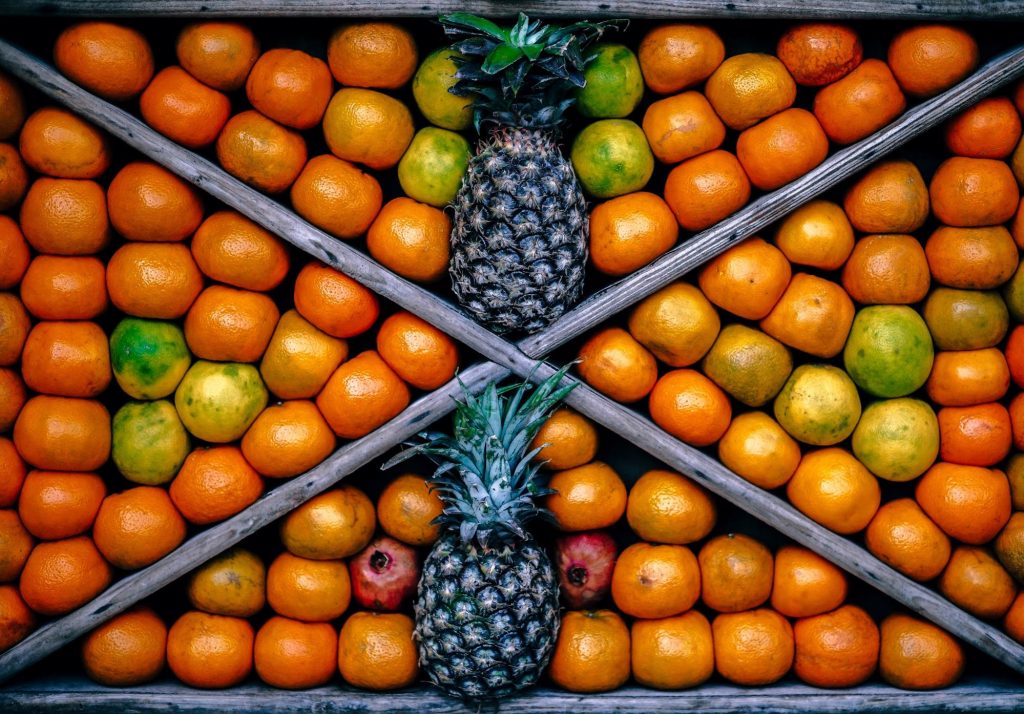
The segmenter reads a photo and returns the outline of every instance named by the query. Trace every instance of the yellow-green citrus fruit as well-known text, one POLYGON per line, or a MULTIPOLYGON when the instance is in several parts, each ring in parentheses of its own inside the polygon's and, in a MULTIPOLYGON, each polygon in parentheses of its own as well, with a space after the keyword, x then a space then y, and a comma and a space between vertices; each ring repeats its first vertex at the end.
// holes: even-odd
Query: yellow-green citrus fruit
POLYGON ((643 189, 651 177, 654 167, 654 158, 643 130, 633 121, 622 119, 603 119, 588 125, 576 137, 571 148, 571 160, 578 177, 585 190, 596 198, 610 198, 643 189))
POLYGON ((112 422, 112 459, 123 476, 133 482, 146 485, 157 485, 165 483, 174 478, 190 451, 190 439, 173 405, 167 399, 143 402, 128 402, 115 413, 112 422))
POLYGON ((452 131, 431 127, 425 127, 417 132, 398 165, 398 178, 404 192, 412 199, 437 207, 444 207, 453 201, 465 175, 471 155, 470 145, 464 137, 452 131))
POLYGON ((936 415, 928 404, 920 400, 909 398, 897 398, 873 403, 865 409, 852 437, 852 449, 857 458, 873 473, 880 478, 892 481, 908 481, 918 477, 934 463, 939 451, 940 432, 936 415))
POLYGON ((238 363, 218 363, 201 360, 194 363, 186 373, 175 393, 175 405, 183 423, 190 433, 202 440, 214 443, 226 443, 240 438, 267 404, 268 392, 255 365, 238 363))
POLYGON ((134 318, 125 318, 116 326, 110 337, 110 356, 114 377, 123 391, 133 398, 147 400, 162 398, 172 394, 191 363, 191 358, 182 329, 175 323, 163 321, 134 318))
POLYGON ((1024 322, 1024 262, 1022 262, 1010 279, 1002 288, 1002 295, 1010 314, 1016 322, 1024 322))
POLYGON ((599 43, 589 51, 593 58, 587 65, 584 71, 585 86, 576 93, 578 109, 583 116, 594 118, 621 118, 630 115, 642 98, 644 87, 643 78, 637 56, 626 45, 611 43, 599 43))
POLYGON ((786 431, 797 440, 812 445, 827 446, 839 443, 848 437, 855 429, 861 414, 860 398, 854 383, 844 371, 831 365, 808 364, 797 367, 792 373, 774 402, 774 412, 777 420, 786 431))
POLYGON ((933 342, 926 323, 914 309, 905 305, 873 305, 860 310, 855 317, 843 353, 844 365, 850 376, 857 385, 874 396, 889 398, 905 396, 919 389, 928 379, 934 359, 933 342))
POLYGON ((447 48, 441 48, 428 55, 420 65, 413 79, 412 90, 414 98, 420 111, 430 123, 443 128, 457 131, 467 129, 472 122, 471 97, 463 97, 452 94, 449 90, 457 81, 455 75, 458 67, 453 58, 461 57, 460 53, 447 48))
POLYGON ((722 329, 711 349, 705 357, 702 366, 705 373, 719 386, 739 401, 749 406, 757 407, 766 403, 778 394, 792 371, 792 360, 789 351, 782 343, 759 330, 739 324, 732 324, 722 329))
POLYGON ((1009 314, 1006 304, 997 291, 965 290, 943 287, 938 287, 927 297, 922 313, 937 349, 955 351, 981 349, 997 346, 1005 336, 1009 326, 1009 314))

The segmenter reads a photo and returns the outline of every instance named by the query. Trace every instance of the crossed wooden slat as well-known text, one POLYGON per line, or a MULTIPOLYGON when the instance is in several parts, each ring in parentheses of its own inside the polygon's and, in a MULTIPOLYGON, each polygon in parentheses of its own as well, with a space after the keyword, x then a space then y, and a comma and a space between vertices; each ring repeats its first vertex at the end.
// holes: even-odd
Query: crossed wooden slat
MULTIPOLYGON (((1024 45, 998 57, 951 90, 912 109, 880 132, 835 154, 811 172, 686 241, 646 267, 596 293, 541 332, 512 344, 475 323, 452 305, 424 289, 400 278, 353 248, 313 227, 290 210, 234 179, 218 167, 165 138, 128 113, 76 86, 47 64, 0 39, 0 65, 122 141, 293 244, 438 327, 492 361, 468 368, 459 378, 470 392, 511 373, 539 381, 551 375, 555 369, 541 360, 545 355, 777 220, 923 132, 1024 73, 1024 45)), ((747 482, 707 455, 680 442, 631 409, 613 402, 581 382, 567 400, 573 407, 734 504, 1017 671, 1024 674, 1024 649, 997 629, 974 618, 928 588, 891 569, 855 543, 816 524, 786 502, 747 482)), ((85 606, 44 626, 0 657, 1 682, 182 576, 380 456, 451 410, 461 388, 455 380, 410 405, 403 413, 368 436, 344 445, 316 468, 276 488, 241 513, 198 534, 157 563, 123 578, 85 606)))

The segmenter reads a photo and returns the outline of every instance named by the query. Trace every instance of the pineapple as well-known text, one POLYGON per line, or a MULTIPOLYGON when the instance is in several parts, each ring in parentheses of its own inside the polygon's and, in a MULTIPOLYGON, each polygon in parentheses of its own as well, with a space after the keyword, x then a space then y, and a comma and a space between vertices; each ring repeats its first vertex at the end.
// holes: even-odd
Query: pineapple
POLYGON ((535 505, 534 499, 552 492, 537 484, 538 463, 533 462, 539 450, 528 448, 542 423, 572 387, 557 387, 567 367, 533 389, 525 384, 498 390, 493 383, 477 398, 466 392, 454 416, 454 435, 425 433, 426 442, 397 456, 386 467, 416 453, 425 453, 440 463, 432 482, 443 502, 442 535, 424 562, 415 605, 416 633, 421 668, 437 686, 450 695, 477 700, 506 696, 537 681, 552 654, 559 626, 557 576, 545 550, 534 542, 524 526, 529 519, 547 512, 535 505))
POLYGON ((585 200, 571 163, 563 156, 558 144, 559 131, 574 100, 572 92, 585 84, 582 70, 591 58, 585 53, 588 46, 617 21, 578 22, 563 28, 530 20, 522 13, 513 28, 502 28, 488 20, 465 13, 455 13, 439 18, 447 34, 461 38, 451 46, 462 55, 452 93, 473 98, 474 124, 481 139, 453 205, 452 255, 449 269, 455 296, 474 319, 498 333, 529 333, 537 331, 572 307, 581 298, 587 257, 588 220, 585 200))

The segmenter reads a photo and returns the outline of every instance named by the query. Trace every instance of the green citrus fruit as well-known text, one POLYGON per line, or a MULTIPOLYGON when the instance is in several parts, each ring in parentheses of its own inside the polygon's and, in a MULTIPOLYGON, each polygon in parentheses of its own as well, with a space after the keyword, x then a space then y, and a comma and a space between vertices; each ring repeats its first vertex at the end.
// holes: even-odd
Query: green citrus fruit
POLYGON ((774 411, 777 421, 792 436, 798 440, 811 445, 826 446, 837 444, 847 438, 855 429, 861 414, 860 398, 854 383, 844 371, 831 365, 810 365, 797 366, 774 401, 774 411))
POLYGON ((621 119, 603 119, 587 125, 576 137, 571 148, 571 159, 578 177, 585 190, 597 198, 610 198, 641 190, 645 187, 654 171, 654 158, 642 129, 633 121, 621 119))
POLYGON ((909 481, 921 475, 933 464, 938 455, 940 435, 936 415, 928 404, 920 400, 908 398, 897 398, 873 403, 865 409, 852 437, 852 449, 857 458, 873 473, 880 478, 892 481, 909 481))
POLYGON ((702 367, 707 376, 737 400, 749 406, 762 406, 778 394, 792 371, 792 361, 789 351, 783 344, 759 330, 738 324, 732 324, 722 329, 703 362, 702 367))
POLYGON ((255 365, 238 363, 219 363, 198 360, 185 374, 175 393, 175 405, 185 427, 197 438, 214 443, 226 443, 240 438, 267 404, 268 393, 255 365))
POLYGON ((913 308, 903 305, 876 305, 862 308, 855 317, 843 352, 845 368, 856 384, 872 395, 888 398, 906 396, 919 388, 928 380, 934 357, 933 343, 926 323, 913 308))
POLYGON ((1006 304, 997 291, 964 290, 940 287, 932 291, 924 305, 923 314, 936 348, 940 350, 971 350, 993 347, 1001 342, 1009 327, 1009 314, 1006 304))
POLYGON ((643 78, 637 56, 626 45, 610 43, 599 43, 590 50, 593 57, 584 71, 585 86, 576 93, 578 109, 583 116, 594 118, 621 118, 630 115, 642 98, 644 87, 643 78))
POLYGON ((190 439, 173 405, 167 400, 128 402, 115 413, 112 422, 112 458, 119 471, 127 480, 146 485, 157 485, 165 483, 174 478, 190 451, 190 439))
POLYGON ((1003 287, 1002 294, 1010 314, 1016 322, 1024 322, 1024 263, 1021 263, 1011 278, 1003 287))
POLYGON ((160 399, 172 393, 191 363, 191 358, 181 327, 171 322, 134 318, 127 318, 120 321, 110 336, 110 357, 114 376, 123 391, 135 399, 160 399))
POLYGON ((412 199, 437 207, 444 207, 453 201, 465 175, 471 155, 470 145, 465 138, 454 132, 433 127, 425 127, 417 132, 398 165, 398 178, 404 192, 412 199))
POLYGON ((453 58, 461 57, 460 53, 447 48, 441 48, 428 55, 420 65, 413 79, 412 86, 413 95, 419 109, 426 119, 434 125, 447 129, 459 131, 468 128, 472 122, 471 97, 463 97, 453 94, 448 90, 455 85, 457 80, 455 76, 458 67, 453 58))

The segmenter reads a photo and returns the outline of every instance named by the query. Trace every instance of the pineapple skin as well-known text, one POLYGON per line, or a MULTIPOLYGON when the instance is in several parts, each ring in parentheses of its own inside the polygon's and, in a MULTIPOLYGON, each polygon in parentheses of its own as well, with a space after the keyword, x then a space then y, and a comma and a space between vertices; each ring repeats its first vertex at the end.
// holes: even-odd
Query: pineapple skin
POLYGON ((499 333, 535 333, 568 310, 581 298, 587 259, 588 217, 584 196, 572 166, 559 149, 554 133, 542 129, 496 128, 473 157, 453 205, 454 213, 449 270, 454 293, 464 308, 476 321, 499 333))
POLYGON ((464 543, 455 532, 442 537, 425 560, 415 604, 415 638, 418 643, 420 666, 433 683, 450 695, 473 700, 503 697, 536 683, 550 659, 557 638, 559 623, 558 585, 554 569, 545 551, 530 541, 484 549, 472 543, 464 543))

